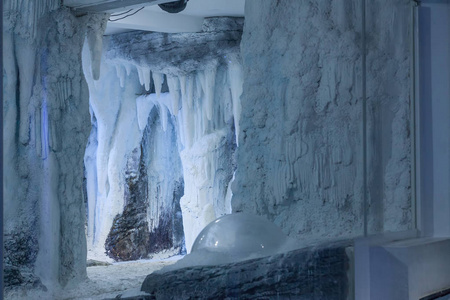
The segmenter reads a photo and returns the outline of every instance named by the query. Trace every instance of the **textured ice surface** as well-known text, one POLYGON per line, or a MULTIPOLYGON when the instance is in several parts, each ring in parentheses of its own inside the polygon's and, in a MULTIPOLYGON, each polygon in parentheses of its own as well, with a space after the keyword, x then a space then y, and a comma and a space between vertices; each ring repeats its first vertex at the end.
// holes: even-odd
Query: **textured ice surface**
POLYGON ((223 216, 212 222, 201 231, 193 244, 191 252, 195 252, 205 250, 216 253, 222 253, 230 256, 237 260, 255 255, 255 256, 272 254, 278 250, 280 246, 286 242, 286 235, 274 224, 259 216, 242 213, 237 213, 223 216))
POLYGON ((300 248, 304 245, 287 237, 277 226, 260 216, 243 213, 236 213, 223 216, 215 220, 206 226, 200 233, 193 244, 191 252, 175 264, 164 268, 160 272, 166 272, 172 270, 193 266, 204 265, 216 265, 237 262, 286 252, 300 248))
MULTIPOLYGON (((237 150, 237 168, 232 188, 232 210, 264 215, 280 226, 291 237, 313 238, 348 237, 362 234, 362 216, 361 67, 360 31, 361 25, 360 0, 335 0, 291 1, 247 0, 244 31, 241 45, 244 83, 241 99, 242 111, 239 126, 239 146, 237 150)), ((410 184, 410 154, 408 103, 410 90, 408 36, 410 7, 405 0, 389 1, 370 1, 368 23, 367 87, 369 102, 367 111, 369 180, 371 203, 370 209, 371 221, 379 219, 378 230, 405 230, 411 225, 410 184)))
MULTIPOLYGON (((88 198, 90 215, 88 225, 88 241, 99 255, 103 255, 102 244, 115 216, 123 210, 123 196, 127 192, 122 187, 127 184, 125 174, 137 173, 126 162, 142 139, 142 131, 152 125, 151 112, 157 112, 164 133, 174 126, 176 142, 167 146, 178 151, 172 156, 181 158, 184 183, 184 195, 180 201, 187 251, 191 249, 196 236, 205 226, 218 217, 231 212, 231 190, 229 185, 236 167, 234 155, 236 144, 235 128, 239 128, 241 106, 240 97, 242 90, 242 65, 239 53, 239 46, 243 20, 233 18, 205 19, 206 32, 183 34, 164 34, 149 32, 134 32, 111 36, 105 39, 105 55, 102 60, 100 81, 94 81, 89 68, 85 68, 86 76, 91 92, 91 107, 96 128, 93 132, 85 159, 87 172, 88 198)), ((150 185, 162 199, 170 195, 168 187, 173 171, 170 167, 160 171, 158 161, 152 158, 149 167, 153 168, 157 183, 150 185)), ((152 228, 158 225, 161 208, 149 195, 150 214, 148 220, 152 228)), ((157 126, 147 136, 152 140, 159 133, 157 126)), ((157 138, 159 145, 166 145, 164 141, 157 138)), ((85 59, 86 64, 90 64, 92 59, 85 59)))

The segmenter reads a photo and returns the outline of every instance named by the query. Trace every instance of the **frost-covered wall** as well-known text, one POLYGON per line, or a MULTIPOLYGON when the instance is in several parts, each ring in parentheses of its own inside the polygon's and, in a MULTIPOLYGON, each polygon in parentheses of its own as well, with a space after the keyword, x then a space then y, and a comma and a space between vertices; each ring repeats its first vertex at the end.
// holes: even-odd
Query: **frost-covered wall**
POLYGON ((411 13, 411 2, 407 0, 399 0, 393 1, 382 0, 378 1, 369 1, 367 7, 367 77, 368 117, 367 121, 368 131, 368 147, 369 193, 370 197, 369 210, 369 233, 376 233, 388 231, 399 231, 411 229, 413 225, 411 194, 411 124, 410 98, 411 94, 411 36, 412 32, 411 13))
POLYGON ((91 69, 89 53, 85 50, 85 70, 89 85, 93 129, 85 158, 88 205, 88 247, 93 257, 100 257, 105 251, 105 241, 108 254, 116 259, 129 259, 144 258, 149 254, 170 248, 176 252, 185 247, 188 252, 196 236, 209 222, 222 215, 231 212, 231 193, 229 186, 235 167, 233 154, 236 147, 235 124, 239 124, 240 108, 239 97, 242 91, 242 72, 239 51, 243 20, 238 18, 213 18, 206 20, 202 32, 196 33, 168 34, 144 32, 136 32, 114 35, 104 39, 105 50, 99 80, 94 80, 91 69), (134 232, 132 238, 125 238, 127 232, 133 229, 134 224, 138 224, 140 235, 134 232), (139 248, 143 244, 147 245, 138 254, 132 251, 133 245, 139 248), (119 255, 118 246, 114 244, 119 241, 125 250, 119 255), (134 188, 139 197, 132 196, 134 188), (145 214, 137 215, 144 210, 145 214), (182 218, 183 226, 179 224, 182 218))
POLYGON ((84 231, 83 176, 83 156, 90 128, 88 102, 88 92, 81 67, 81 52, 87 28, 91 24, 100 23, 103 16, 90 15, 78 19, 66 9, 59 9, 60 1, 41 0, 37 1, 4 1, 3 75, 4 79, 4 142, 5 148, 3 160, 5 164, 4 205, 5 262, 10 270, 21 272, 16 278, 15 284, 33 284, 39 281, 35 275, 48 287, 58 283, 65 285, 70 281, 76 282, 86 277, 86 243, 84 231))
MULTIPOLYGON (((233 186, 232 208, 234 212, 242 211, 264 215, 277 224, 290 236, 305 239, 351 237, 363 234, 362 159, 362 142, 361 1, 326 0, 304 1, 246 0, 246 18, 241 46, 244 72, 244 85, 241 99, 242 111, 237 152, 237 169, 233 186)), ((368 108, 369 150, 369 206, 371 230, 401 230, 411 226, 409 137, 409 91, 408 12, 410 8, 404 0, 392 1, 376 1, 368 7, 372 16, 368 22, 368 108), (381 219, 381 228, 375 229, 375 223, 381 219), (384 150, 380 153, 380 144, 384 150)))

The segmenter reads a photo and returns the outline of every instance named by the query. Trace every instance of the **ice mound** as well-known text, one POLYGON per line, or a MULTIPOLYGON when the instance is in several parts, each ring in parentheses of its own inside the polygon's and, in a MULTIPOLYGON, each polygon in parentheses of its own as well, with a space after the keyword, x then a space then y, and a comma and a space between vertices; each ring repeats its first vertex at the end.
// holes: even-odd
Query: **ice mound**
POLYGON ((220 217, 206 226, 197 237, 192 247, 191 253, 187 255, 175 264, 164 268, 160 272, 165 272, 186 267, 202 265, 214 265, 230 263, 272 255, 293 249, 295 242, 289 238, 275 225, 262 217, 254 215, 242 213, 237 213, 220 217))
POLYGON ((277 251, 279 247, 285 243, 287 238, 285 234, 275 225, 262 217, 243 213, 237 213, 223 216, 210 223, 200 233, 194 242, 191 252, 193 253, 203 250, 230 255, 235 259, 240 259, 255 255, 269 255, 277 251))

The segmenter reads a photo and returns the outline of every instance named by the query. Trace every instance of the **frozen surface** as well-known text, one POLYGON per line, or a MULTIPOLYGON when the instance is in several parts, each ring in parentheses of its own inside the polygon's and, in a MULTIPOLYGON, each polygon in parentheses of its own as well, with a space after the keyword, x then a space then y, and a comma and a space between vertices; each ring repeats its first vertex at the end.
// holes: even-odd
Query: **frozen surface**
MULTIPOLYGON (((236 174, 232 187, 232 210, 264 215, 282 228, 289 236, 307 238, 351 237, 362 234, 362 138, 361 94, 361 1, 332 0, 297 1, 247 0, 246 5, 246 18, 241 46, 244 84, 241 99, 242 110, 239 125, 236 174)), ((410 96, 408 34, 410 6, 403 0, 393 1, 371 2, 368 30, 368 153, 370 196, 370 230, 404 230, 411 227, 410 180, 409 100, 410 96)))
POLYGON ((88 99, 88 91, 81 67, 81 52, 88 25, 101 23, 102 16, 93 14, 77 18, 67 9, 58 9, 61 1, 40 0, 36 1, 5 1, 4 18, 5 22, 4 33, 5 50, 4 57, 8 61, 4 66, 4 95, 6 100, 3 113, 7 124, 5 134, 5 170, 12 173, 4 181, 5 229, 5 262, 24 274, 34 274, 45 286, 73 283, 84 279, 86 275, 86 242, 84 228, 85 219, 83 191, 83 156, 90 129, 88 99))
POLYGON ((123 297, 127 296, 146 295, 140 291, 140 287, 143 281, 148 274, 160 269, 165 266, 175 263, 175 262, 182 257, 179 256, 164 260, 143 260, 136 262, 116 263, 106 266, 87 267, 87 279, 81 282, 77 285, 66 289, 54 289, 46 292, 37 290, 30 290, 27 292, 10 292, 5 295, 5 299, 18 299, 16 300, 40 299, 44 300, 51 299, 78 299, 89 300, 110 298, 114 298, 121 293, 123 297))
POLYGON ((236 213, 223 216, 215 220, 206 226, 199 234, 194 242, 190 253, 173 265, 164 268, 161 272, 165 272, 181 268, 196 266, 227 264, 288 252, 305 246, 299 242, 292 240, 283 233, 281 229, 263 217, 244 213, 236 213))
POLYGON ((250 256, 262 256, 272 254, 279 250, 287 240, 286 235, 276 226, 262 217, 243 213, 224 215, 217 219, 205 227, 199 234, 194 242, 191 252, 206 251, 213 252, 219 255, 228 255, 235 261, 243 259, 250 256))

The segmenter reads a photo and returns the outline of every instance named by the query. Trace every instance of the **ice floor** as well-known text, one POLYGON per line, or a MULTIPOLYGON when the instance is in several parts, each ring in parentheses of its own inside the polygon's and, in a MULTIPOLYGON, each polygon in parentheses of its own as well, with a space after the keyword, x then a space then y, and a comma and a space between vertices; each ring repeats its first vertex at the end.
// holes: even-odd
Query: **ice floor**
POLYGON ((108 266, 102 266, 88 267, 87 270, 88 279, 78 285, 62 290, 55 290, 46 292, 31 290, 27 292, 21 291, 16 291, 5 294, 5 299, 47 299, 63 300, 74 299, 98 299, 113 298, 120 294, 127 296, 143 294, 140 290, 141 285, 147 275, 167 265, 173 264, 183 256, 176 256, 168 259, 160 260, 145 260, 115 263, 108 266))

